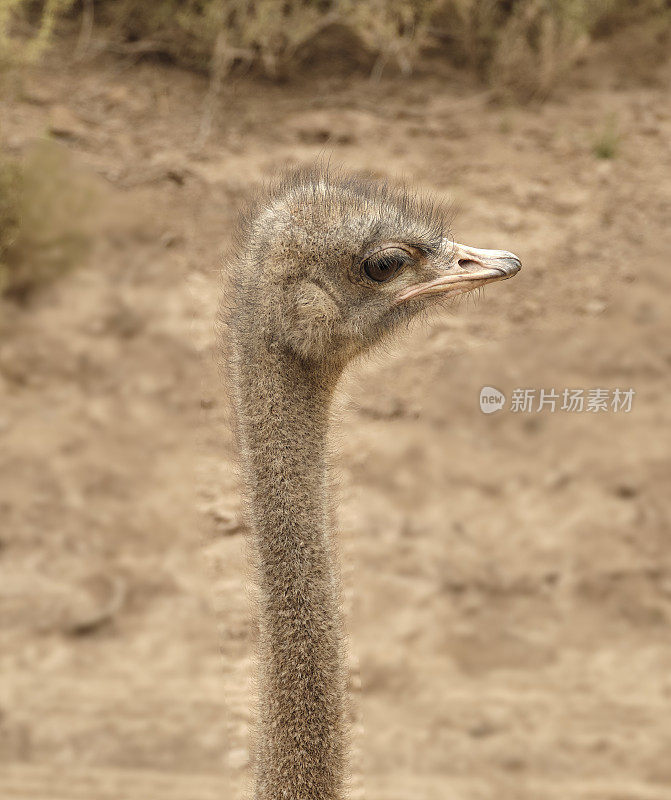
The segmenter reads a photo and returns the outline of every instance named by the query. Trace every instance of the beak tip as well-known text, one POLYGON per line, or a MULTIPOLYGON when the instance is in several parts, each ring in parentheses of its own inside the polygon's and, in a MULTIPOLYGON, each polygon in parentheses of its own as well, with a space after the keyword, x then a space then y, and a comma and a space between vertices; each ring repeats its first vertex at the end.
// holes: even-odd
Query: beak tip
POLYGON ((522 268, 522 263, 518 257, 511 253, 504 259, 505 265, 504 269, 507 276, 511 277, 517 274, 522 268))

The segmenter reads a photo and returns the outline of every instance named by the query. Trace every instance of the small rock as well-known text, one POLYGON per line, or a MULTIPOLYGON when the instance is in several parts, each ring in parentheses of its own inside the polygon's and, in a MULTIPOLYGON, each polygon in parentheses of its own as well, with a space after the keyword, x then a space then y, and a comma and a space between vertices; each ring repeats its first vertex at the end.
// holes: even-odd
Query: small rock
POLYGON ((67 107, 63 105, 54 105, 50 111, 48 128, 50 133, 58 137, 74 140, 83 140, 87 138, 88 130, 82 121, 67 107))
POLYGON ((127 103, 129 96, 129 91, 127 87, 123 85, 114 85, 106 88, 104 95, 107 102, 113 106, 122 105, 127 103))
POLYGON ((583 309, 585 313, 596 316, 604 312, 607 307, 606 303, 600 300, 595 299, 587 302, 584 306, 583 309))
POLYGON ((572 475, 570 471, 564 468, 558 468, 551 471, 546 475, 544 483, 547 488, 554 490, 562 488, 570 482, 572 475))
POLYGON ((228 756, 228 763, 231 768, 237 770, 242 769, 249 763, 249 754, 246 748, 234 748, 229 751, 228 756))
POLYGON ((244 529, 244 524, 241 520, 227 512, 213 511, 212 516, 216 523, 219 532, 225 535, 231 535, 240 532, 244 529))
POLYGON ((632 499, 636 497, 639 492, 638 487, 632 484, 627 483, 623 483, 615 487, 615 495, 620 498, 625 499, 632 499))
POLYGON ((231 536, 240 533, 245 529, 245 525, 244 521, 236 510, 232 509, 222 501, 214 499, 201 505, 201 510, 209 516, 214 521, 217 533, 227 536, 231 536))
POLYGON ((22 99, 29 103, 37 105, 48 105, 54 102, 55 97, 53 91, 41 84, 33 84, 25 88, 22 94, 22 99))
POLYGON ((152 157, 147 176, 146 182, 152 182, 157 180, 168 179, 181 186, 185 183, 186 179, 192 172, 183 154, 178 151, 173 151, 168 150, 158 152, 152 157))
POLYGON ((177 246, 183 242, 183 238, 180 234, 172 232, 166 232, 161 238, 161 244, 166 248, 171 248, 177 246))
POLYGON ((78 586, 79 591, 74 594, 68 606, 63 627, 65 632, 71 635, 81 636, 93 633, 113 619, 122 607, 126 597, 127 589, 125 580, 119 576, 110 576, 105 574, 91 575, 78 586))

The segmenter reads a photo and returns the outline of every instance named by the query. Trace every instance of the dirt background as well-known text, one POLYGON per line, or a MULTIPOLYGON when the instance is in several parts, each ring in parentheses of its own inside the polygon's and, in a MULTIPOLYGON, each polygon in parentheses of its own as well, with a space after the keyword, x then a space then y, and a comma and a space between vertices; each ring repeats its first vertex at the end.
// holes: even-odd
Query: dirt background
POLYGON ((241 797, 250 774, 248 743, 254 626, 225 392, 216 370, 218 276, 239 206, 253 188, 283 166, 320 157, 384 177, 404 177, 454 203, 456 240, 516 251, 525 265, 520 275, 409 334, 391 353, 357 366, 343 386, 336 458, 340 485, 339 523, 356 714, 353 754, 355 796, 389 800, 668 800, 671 796, 671 557, 669 515, 671 142, 671 61, 629 32, 596 48, 550 102, 525 108, 497 103, 466 75, 429 63, 408 79, 329 76, 327 60, 284 85, 243 78, 225 82, 206 141, 199 141, 208 80, 161 63, 108 57, 73 63, 66 42, 0 101, 0 137, 5 151, 18 155, 49 130, 96 187, 97 235, 90 263, 37 295, 26 309, 4 301, 0 323, 0 794, 5 800, 216 800, 241 797), (632 387, 636 392, 631 413, 480 413, 477 395, 484 384, 499 388, 632 387), (593 143, 613 118, 621 137, 615 159, 597 159, 593 143))

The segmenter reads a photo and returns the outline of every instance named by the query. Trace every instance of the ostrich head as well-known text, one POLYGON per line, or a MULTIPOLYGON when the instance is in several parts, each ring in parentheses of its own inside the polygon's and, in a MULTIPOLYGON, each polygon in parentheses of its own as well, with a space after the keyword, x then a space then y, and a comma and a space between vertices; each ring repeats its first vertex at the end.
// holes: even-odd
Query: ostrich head
POLYGON ((403 191, 351 176, 334 176, 325 171, 291 174, 278 184, 250 214, 244 234, 244 250, 234 277, 237 298, 235 318, 239 335, 248 336, 251 330, 261 335, 268 350, 280 348, 311 368, 336 376, 350 359, 364 352, 403 323, 444 300, 496 281, 514 276, 522 268, 519 259, 508 251, 482 250, 455 243, 450 236, 441 207, 403 191))

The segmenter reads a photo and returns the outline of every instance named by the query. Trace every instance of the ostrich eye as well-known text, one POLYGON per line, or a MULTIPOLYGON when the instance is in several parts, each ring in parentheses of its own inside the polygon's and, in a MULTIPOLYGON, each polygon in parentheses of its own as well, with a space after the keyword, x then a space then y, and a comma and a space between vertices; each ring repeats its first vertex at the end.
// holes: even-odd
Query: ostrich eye
POLYGON ((370 256, 363 261, 363 270, 367 277, 378 283, 389 281, 411 260, 410 256, 402 250, 389 248, 378 252, 370 256))

